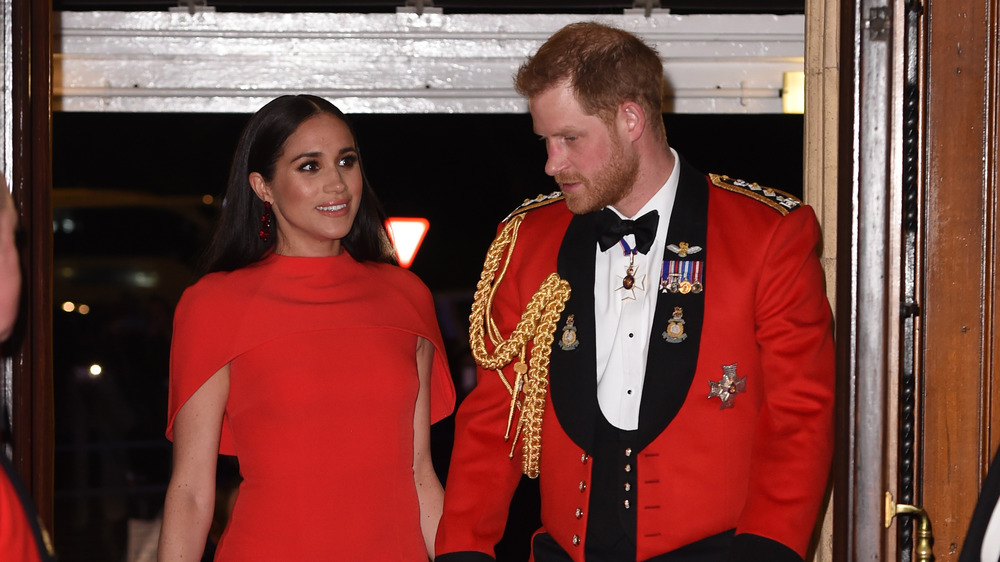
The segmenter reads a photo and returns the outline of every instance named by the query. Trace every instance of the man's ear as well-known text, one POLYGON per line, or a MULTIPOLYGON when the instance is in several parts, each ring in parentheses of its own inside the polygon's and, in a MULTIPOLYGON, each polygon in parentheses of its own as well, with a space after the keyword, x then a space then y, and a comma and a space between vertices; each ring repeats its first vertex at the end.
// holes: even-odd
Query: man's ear
POLYGON ((256 194, 262 201, 271 202, 272 200, 269 187, 261 174, 257 172, 253 172, 249 174, 248 180, 250 185, 256 194))
POLYGON ((637 103, 633 101, 626 101, 619 107, 619 115, 626 134, 630 141, 634 141, 641 137, 644 131, 646 124, 646 117, 643 108, 637 103))

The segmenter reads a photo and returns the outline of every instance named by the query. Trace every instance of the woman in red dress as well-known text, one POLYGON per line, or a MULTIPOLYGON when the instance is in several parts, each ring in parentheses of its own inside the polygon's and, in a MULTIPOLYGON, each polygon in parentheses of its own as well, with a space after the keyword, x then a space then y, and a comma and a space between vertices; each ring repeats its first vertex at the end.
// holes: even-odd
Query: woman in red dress
POLYGON ((218 228, 207 252, 207 274, 186 290, 176 308, 171 352, 168 436, 174 443, 173 471, 166 497, 158 560, 200 560, 213 515, 218 453, 237 456, 242 479, 229 521, 216 551, 215 560, 426 560, 431 557, 443 494, 430 457, 430 425, 451 413, 455 396, 430 292, 415 275, 395 265, 378 202, 363 174, 355 136, 344 114, 322 97, 282 96, 262 107, 247 124, 236 151, 218 228))

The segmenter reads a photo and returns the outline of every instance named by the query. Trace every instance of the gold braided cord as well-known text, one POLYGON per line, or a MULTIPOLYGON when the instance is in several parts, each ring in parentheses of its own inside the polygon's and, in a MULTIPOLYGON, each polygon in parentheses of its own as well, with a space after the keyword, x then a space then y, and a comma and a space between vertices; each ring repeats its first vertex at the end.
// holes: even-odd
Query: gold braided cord
POLYGON ((522 471, 531 478, 538 477, 541 442, 541 425, 548 382, 549 360, 556 326, 570 294, 570 284, 554 273, 548 276, 529 301, 516 327, 507 339, 503 338, 491 314, 494 298, 499 285, 506 273, 523 215, 516 215, 508 222, 490 245, 475 295, 470 316, 470 343, 473 356, 479 366, 496 372, 511 395, 510 411, 505 439, 510 439, 514 410, 521 410, 514 435, 514 442, 521 435, 523 452, 522 471), (501 369, 510 364, 517 356, 522 360, 515 363, 515 382, 511 384, 501 369), (492 355, 487 351, 485 341, 487 331, 494 348, 492 355), (527 367, 523 362, 528 352, 528 341, 534 345, 527 367), (502 261, 503 269, 496 275, 502 261))

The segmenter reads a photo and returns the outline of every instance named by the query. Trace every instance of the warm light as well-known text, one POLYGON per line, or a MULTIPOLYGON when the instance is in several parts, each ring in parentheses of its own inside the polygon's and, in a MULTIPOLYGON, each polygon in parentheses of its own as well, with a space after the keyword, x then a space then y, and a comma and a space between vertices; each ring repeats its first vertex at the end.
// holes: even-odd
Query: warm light
POLYGON ((77 309, 78 313, 82 315, 85 315, 89 313, 90 309, 88 305, 84 304, 80 304, 77 309))
POLYGON ((67 301, 62 304, 62 310, 66 312, 73 312, 75 309, 75 304, 72 302, 67 301))
POLYGON ((791 71, 783 73, 782 98, 782 108, 784 113, 796 113, 800 114, 804 113, 804 71, 791 71))
POLYGON ((90 375, 94 377, 100 376, 102 372, 102 367, 98 364, 94 364, 90 366, 89 371, 90 375))
POLYGON ((386 227, 396 252, 397 259, 402 267, 407 268, 411 265, 416 254, 429 228, 429 220, 422 218, 389 217, 386 222, 386 227))

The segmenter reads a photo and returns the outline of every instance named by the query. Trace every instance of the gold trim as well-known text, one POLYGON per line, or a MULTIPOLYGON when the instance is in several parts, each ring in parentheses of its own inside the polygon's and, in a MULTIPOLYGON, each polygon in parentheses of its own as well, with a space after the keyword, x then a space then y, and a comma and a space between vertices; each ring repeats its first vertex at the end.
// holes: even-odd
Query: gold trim
POLYGON ((520 206, 510 213, 503 221, 506 222, 516 215, 563 200, 565 197, 561 191, 554 191, 547 195, 540 194, 533 199, 525 199, 520 206))
POLYGON ((744 195, 766 204, 782 214, 783 216, 802 205, 802 201, 793 195, 777 189, 761 186, 755 182, 749 183, 742 180, 737 180, 728 176, 713 173, 709 175, 711 182, 716 186, 726 190, 744 195))
POLYGON ((570 294, 570 284, 553 272, 548 276, 529 301, 518 324, 508 338, 504 339, 492 315, 493 300, 510 263, 518 229, 525 215, 517 214, 508 222, 490 245, 476 290, 470 316, 470 344, 473 356, 479 366, 496 372, 511 396, 505 440, 510 440, 515 410, 520 409, 510 455, 511 459, 518 437, 522 436, 522 471, 531 478, 538 477, 541 442, 541 427, 548 381, 549 362, 555 329, 570 294), (501 370, 516 358, 520 358, 514 365, 515 379, 512 385, 501 370), (492 355, 487 351, 485 341, 487 334, 493 347, 492 355), (532 344, 532 352, 529 358, 528 342, 532 344))

